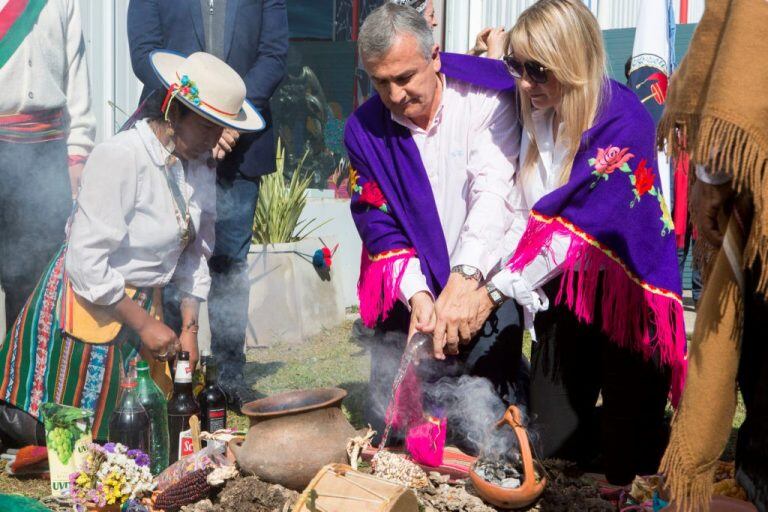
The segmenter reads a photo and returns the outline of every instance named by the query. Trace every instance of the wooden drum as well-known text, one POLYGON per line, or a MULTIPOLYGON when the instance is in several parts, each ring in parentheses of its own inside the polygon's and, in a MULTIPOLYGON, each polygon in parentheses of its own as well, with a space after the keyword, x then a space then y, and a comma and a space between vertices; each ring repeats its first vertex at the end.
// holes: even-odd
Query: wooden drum
POLYGON ((304 491, 294 507, 292 512, 418 512, 418 502, 415 494, 409 488, 376 477, 353 470, 350 466, 342 464, 331 464, 322 468, 316 475, 304 491))

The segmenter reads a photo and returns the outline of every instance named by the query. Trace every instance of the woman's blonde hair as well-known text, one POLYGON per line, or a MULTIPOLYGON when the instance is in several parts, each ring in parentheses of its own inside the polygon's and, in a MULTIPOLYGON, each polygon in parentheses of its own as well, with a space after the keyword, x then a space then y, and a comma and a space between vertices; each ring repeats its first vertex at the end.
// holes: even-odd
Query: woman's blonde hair
MULTIPOLYGON (((561 184, 568 182, 574 158, 578 150, 582 134, 592 126, 604 100, 606 75, 606 59, 601 30, 595 17, 581 0, 539 0, 521 14, 509 34, 507 51, 522 61, 533 60, 547 68, 558 81, 562 90, 562 97, 559 113, 564 125, 564 137, 568 145, 567 162, 560 177, 561 184)), ((534 169, 539 158, 539 151, 532 125, 532 106, 530 97, 518 87, 523 125, 530 135, 531 143, 526 159, 522 166, 523 175, 534 169)))

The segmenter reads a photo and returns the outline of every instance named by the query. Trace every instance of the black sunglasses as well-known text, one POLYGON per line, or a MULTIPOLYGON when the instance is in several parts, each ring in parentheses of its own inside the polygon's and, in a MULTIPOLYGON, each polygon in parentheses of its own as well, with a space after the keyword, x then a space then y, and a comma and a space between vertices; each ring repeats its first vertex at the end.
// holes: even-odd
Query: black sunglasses
POLYGON ((520 79, 525 72, 534 83, 543 84, 548 81, 547 68, 535 61, 527 61, 523 63, 516 59, 511 55, 503 55, 503 60, 510 74, 515 78, 520 79))

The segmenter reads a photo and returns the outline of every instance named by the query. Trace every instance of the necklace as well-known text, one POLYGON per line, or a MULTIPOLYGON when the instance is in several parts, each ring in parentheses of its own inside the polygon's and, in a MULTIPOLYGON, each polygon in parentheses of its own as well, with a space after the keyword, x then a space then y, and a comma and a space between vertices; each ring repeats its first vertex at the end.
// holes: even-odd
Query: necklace
POLYGON ((161 135, 158 131, 162 128, 155 123, 150 123, 153 132, 162 145, 167 154, 164 167, 162 171, 164 176, 173 200, 174 211, 179 231, 180 244, 182 248, 186 247, 194 236, 194 228, 191 222, 191 217, 187 206, 187 202, 174 176, 172 168, 180 159, 173 154, 175 148, 175 144, 172 137, 169 137, 167 132, 161 135), (163 145, 163 139, 167 137, 169 141, 163 145))

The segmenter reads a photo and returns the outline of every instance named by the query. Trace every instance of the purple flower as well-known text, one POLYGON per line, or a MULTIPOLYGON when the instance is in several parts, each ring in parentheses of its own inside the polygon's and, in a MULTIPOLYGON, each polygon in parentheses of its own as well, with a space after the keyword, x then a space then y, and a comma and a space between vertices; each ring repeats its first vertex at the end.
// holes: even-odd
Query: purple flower
POLYGON ((130 458, 133 459, 138 466, 148 466, 150 462, 149 456, 140 450, 136 449, 132 450, 129 450, 126 455, 130 458))
POLYGON ((109 442, 104 445, 103 444, 103 448, 106 452, 111 453, 115 453, 116 444, 111 442, 109 442))
POLYGON ((103 492, 103 487, 100 483, 96 489, 91 489, 87 494, 88 502, 92 503, 100 507, 104 507, 106 504, 106 498, 103 492))
POLYGON ((80 474, 80 472, 72 472, 74 473, 70 473, 69 478, 70 488, 75 488, 76 486, 76 480, 77 478, 80 474))

